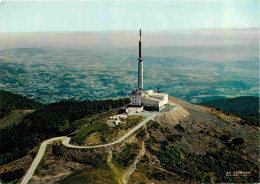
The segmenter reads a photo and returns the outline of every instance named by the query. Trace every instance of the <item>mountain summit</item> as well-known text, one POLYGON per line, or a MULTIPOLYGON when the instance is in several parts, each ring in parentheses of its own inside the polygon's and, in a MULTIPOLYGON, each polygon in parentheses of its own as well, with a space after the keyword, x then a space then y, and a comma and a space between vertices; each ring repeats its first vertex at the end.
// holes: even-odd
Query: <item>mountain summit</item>
MULTIPOLYGON (((92 113, 73 120, 68 120, 66 127, 72 131, 63 131, 68 138, 62 138, 50 139, 39 163, 29 183, 79 183, 86 182, 93 183, 97 182, 102 183, 191 183, 195 182, 212 183, 234 183, 247 182, 254 183, 259 181, 258 175, 257 156, 259 155, 257 143, 258 127, 242 123, 241 117, 214 108, 192 104, 173 97, 169 97, 169 105, 155 115, 151 112, 139 112, 127 117, 120 116, 121 109, 113 105, 99 113, 92 113), (114 125, 110 123, 116 120, 117 116, 119 121, 114 125), (152 120, 146 121, 149 116, 152 120)), ((0 171, 2 179, 11 182, 21 181, 30 167, 35 155, 40 153, 38 145, 26 156, 2 166, 0 171)), ((60 103, 54 103, 44 107, 45 111, 52 107, 54 115, 60 103)), ((63 102, 61 106, 67 106, 66 103, 73 105, 69 102, 63 102)), ((104 101, 104 105, 108 102, 104 101)), ((33 112, 30 116, 34 116, 33 112)))

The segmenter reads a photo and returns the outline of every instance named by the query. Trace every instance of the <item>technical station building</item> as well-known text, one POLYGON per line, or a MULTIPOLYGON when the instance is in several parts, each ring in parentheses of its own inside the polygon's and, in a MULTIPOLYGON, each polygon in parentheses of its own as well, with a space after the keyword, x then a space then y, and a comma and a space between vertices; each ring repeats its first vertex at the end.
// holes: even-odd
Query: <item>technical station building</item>
POLYGON ((138 74, 138 87, 137 89, 133 89, 131 95, 131 106, 138 107, 143 107, 144 110, 156 111, 160 111, 164 106, 164 105, 168 103, 168 94, 164 93, 159 93, 159 89, 158 88, 158 93, 154 93, 154 91, 153 90, 149 90, 145 92, 143 92, 143 71, 142 52, 142 46, 141 33, 141 29, 140 31, 139 49, 139 53, 138 74))

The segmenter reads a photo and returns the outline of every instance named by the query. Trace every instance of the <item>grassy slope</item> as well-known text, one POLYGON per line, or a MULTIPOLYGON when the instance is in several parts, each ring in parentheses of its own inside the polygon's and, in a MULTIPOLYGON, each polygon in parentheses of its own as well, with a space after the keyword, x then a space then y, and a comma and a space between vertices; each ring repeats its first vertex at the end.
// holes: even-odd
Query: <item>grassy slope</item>
MULTIPOLYGON (((129 138, 121 143, 109 148, 98 148, 103 151, 97 153, 95 149, 86 149, 86 152, 94 152, 95 156, 99 155, 103 158, 104 162, 100 162, 94 157, 90 158, 86 155, 82 156, 77 156, 77 158, 73 158, 73 162, 74 161, 91 165, 91 168, 76 171, 67 176, 63 179, 57 183, 80 183, 84 182, 95 183, 122 183, 121 180, 123 175, 127 170, 129 166, 133 161, 137 154, 140 148, 138 144, 134 140, 135 134, 134 134, 129 138), (111 159, 108 159, 109 155, 107 150, 111 149, 111 159), (130 139, 134 142, 130 143, 126 143, 130 139)), ((115 115, 115 112, 111 112, 96 118, 92 123, 93 118, 92 117, 79 120, 81 121, 85 121, 85 123, 79 131, 77 131, 74 140, 78 143, 84 142, 85 139, 95 132, 102 132, 103 135, 101 135, 103 141, 108 142, 112 142, 112 140, 117 139, 123 135, 127 131, 140 122, 144 118, 141 116, 131 116, 126 119, 127 124, 122 124, 116 127, 112 127, 104 129, 105 121, 111 114, 115 115)), ((136 134, 140 137, 139 133, 136 134)))
POLYGON ((0 130, 5 127, 9 126, 13 124, 17 124, 21 122, 23 118, 29 114, 34 112, 34 110, 14 110, 11 114, 6 117, 5 117, 1 119, 0 120, 0 130))
POLYGON ((107 143, 114 141, 121 136, 128 130, 143 120, 143 116, 131 116, 126 118, 125 123, 120 124, 120 126, 113 127, 109 127, 105 122, 107 121, 109 117, 114 115, 118 113, 112 111, 104 115, 102 115, 98 118, 94 119, 90 117, 91 118, 86 118, 81 120, 79 120, 85 124, 75 133, 76 134, 72 137, 72 141, 76 142, 78 144, 84 144, 86 139, 91 135, 94 133, 100 132, 101 133, 99 137, 99 138, 104 144, 107 143))

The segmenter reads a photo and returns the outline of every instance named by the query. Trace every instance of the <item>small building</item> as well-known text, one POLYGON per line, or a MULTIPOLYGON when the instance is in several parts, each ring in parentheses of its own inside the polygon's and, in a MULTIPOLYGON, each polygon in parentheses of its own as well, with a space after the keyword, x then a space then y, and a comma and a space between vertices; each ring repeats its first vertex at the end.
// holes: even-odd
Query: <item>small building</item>
POLYGON ((117 127, 121 121, 117 120, 114 122, 117 127))
POLYGON ((120 123, 125 123, 124 121, 127 117, 127 115, 125 114, 119 114, 109 117, 107 121, 106 120, 106 124, 110 127, 114 127, 120 125, 120 123))

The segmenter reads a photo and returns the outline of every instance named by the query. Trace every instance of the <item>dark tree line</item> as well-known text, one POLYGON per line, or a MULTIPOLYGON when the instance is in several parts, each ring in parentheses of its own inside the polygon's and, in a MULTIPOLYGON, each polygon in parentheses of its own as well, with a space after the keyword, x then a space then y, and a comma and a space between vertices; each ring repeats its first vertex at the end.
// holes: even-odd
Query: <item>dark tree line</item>
POLYGON ((2 118, 8 116, 13 110, 18 109, 22 110, 23 109, 38 109, 43 107, 44 105, 34 100, 29 99, 26 97, 20 95, 14 94, 10 92, 0 90, 0 118, 2 118))
POLYGON ((47 105, 31 114, 25 117, 21 123, 7 127, 1 130, 0 135, 0 165, 7 163, 23 156, 27 154, 31 149, 37 145, 42 141, 49 138, 68 134, 74 130, 73 126, 71 126, 71 123, 78 119, 82 118, 87 115, 93 115, 99 113, 128 104, 130 102, 129 98, 128 98, 113 100, 111 99, 107 100, 85 101, 79 102, 65 101, 54 103, 47 105))
POLYGON ((248 117, 252 117, 259 118, 259 97, 251 96, 240 96, 242 97, 230 98, 223 98, 207 101, 200 104, 220 109, 221 109, 227 112, 234 113, 243 116, 248 117))
POLYGON ((243 125, 246 124, 255 126, 259 126, 259 97, 249 96, 241 96, 243 97, 229 98, 223 98, 207 101, 200 104, 216 108, 217 111, 222 111, 227 115, 234 114, 238 116, 242 119, 240 123, 243 125))

